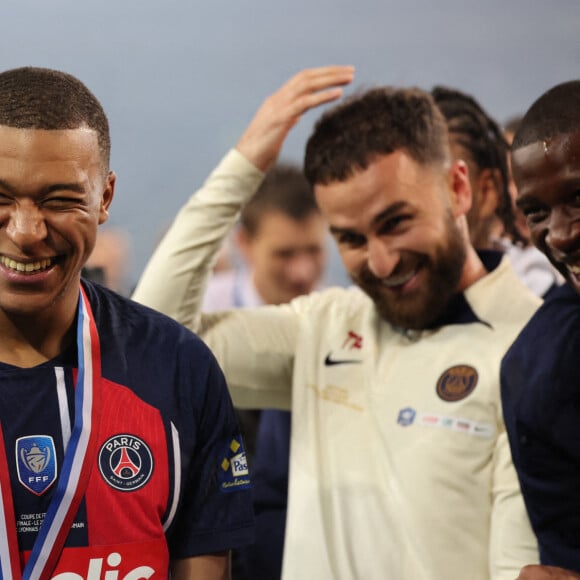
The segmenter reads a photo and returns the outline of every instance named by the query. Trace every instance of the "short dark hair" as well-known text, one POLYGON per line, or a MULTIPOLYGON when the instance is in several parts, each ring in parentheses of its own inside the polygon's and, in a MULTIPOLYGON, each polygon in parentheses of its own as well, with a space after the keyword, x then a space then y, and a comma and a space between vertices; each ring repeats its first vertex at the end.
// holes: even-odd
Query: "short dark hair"
POLYGON ((24 129, 56 130, 73 129, 84 127, 94 130, 97 134, 99 147, 105 170, 109 169, 110 151, 110 138, 108 120, 100 103, 92 93, 81 81, 69 74, 51 69, 32 67, 23 67, 0 72, 0 125, 24 129))
POLYGON ((273 211, 279 212, 295 220, 300 221, 319 211, 310 185, 298 167, 290 164, 280 163, 267 173, 260 187, 256 193, 243 209, 241 215, 241 225, 247 230, 250 235, 254 235, 258 229, 262 218, 266 213, 273 211))
POLYGON ((416 88, 381 87, 372 89, 352 97, 326 112, 316 124, 307 144, 304 163, 306 177, 311 184, 327 184, 334 181, 346 181, 354 172, 366 169, 376 156, 387 155, 399 150, 404 150, 417 162, 424 165, 446 162, 449 158, 447 128, 445 120, 428 93, 416 88))
POLYGON ((489 169, 494 171, 494 181, 499 194, 498 206, 495 213, 501 221, 508 236, 516 242, 523 240, 515 225, 515 217, 513 211, 512 202, 509 192, 509 173, 507 157, 509 151, 509 147, 501 129, 494 119, 488 114, 474 97, 456 89, 443 86, 437 86, 432 89, 432 94, 437 105, 447 120, 450 142, 460 147, 469 157, 479 172, 489 169))
POLYGON ((580 80, 573 80, 554 86, 536 100, 525 114, 513 139, 512 151, 534 142, 544 140, 562 134, 573 132, 580 129, 580 80))

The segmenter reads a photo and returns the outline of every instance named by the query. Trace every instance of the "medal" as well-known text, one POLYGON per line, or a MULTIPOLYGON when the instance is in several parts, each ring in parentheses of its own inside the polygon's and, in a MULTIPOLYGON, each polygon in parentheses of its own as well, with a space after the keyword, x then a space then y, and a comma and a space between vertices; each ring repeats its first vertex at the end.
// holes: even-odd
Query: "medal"
POLYGON ((50 578, 61 554, 64 544, 87 487, 97 451, 98 424, 101 410, 100 399, 101 360, 98 334, 88 299, 81 287, 78 306, 77 330, 78 371, 75 389, 75 421, 65 453, 56 488, 34 544, 30 557, 21 575, 14 513, 8 468, 5 458, 3 441, 0 441, 2 451, 0 455, 0 544, 0 571, 2 579, 45 580, 50 578))

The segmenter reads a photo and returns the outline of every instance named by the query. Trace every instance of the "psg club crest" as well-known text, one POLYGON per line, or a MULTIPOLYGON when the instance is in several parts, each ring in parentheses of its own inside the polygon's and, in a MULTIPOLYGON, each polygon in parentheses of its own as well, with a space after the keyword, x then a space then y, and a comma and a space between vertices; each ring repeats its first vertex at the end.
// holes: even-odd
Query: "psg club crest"
POLYGON ((447 369, 439 378, 436 387, 436 392, 442 400, 450 402, 455 402, 466 398, 475 388, 478 382, 478 374, 476 369, 468 365, 457 365, 447 369))
POLYGON ((153 459, 150 448, 142 439, 130 434, 120 434, 109 438, 101 447, 98 461, 100 473, 105 481, 112 487, 120 491, 134 491, 144 486, 149 480, 153 471, 153 459))
POLYGON ((55 448, 54 442, 51 436, 41 435, 35 435, 18 438, 16 442, 16 462, 19 481, 24 487, 34 494, 39 496, 45 493, 55 481, 57 477, 57 466, 55 448))

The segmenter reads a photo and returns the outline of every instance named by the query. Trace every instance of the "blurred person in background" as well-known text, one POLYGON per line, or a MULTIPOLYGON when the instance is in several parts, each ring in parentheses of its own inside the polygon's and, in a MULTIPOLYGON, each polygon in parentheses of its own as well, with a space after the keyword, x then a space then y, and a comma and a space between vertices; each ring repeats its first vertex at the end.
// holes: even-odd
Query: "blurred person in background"
POLYGON ((114 227, 100 229, 98 233, 95 246, 83 270, 83 277, 95 281, 124 296, 128 296, 132 289, 129 276, 131 256, 131 245, 129 233, 120 228, 114 227))
POLYGON ((514 187, 509 168, 509 145, 496 121, 492 119, 473 97, 453 88, 438 86, 431 91, 435 101, 447 120, 452 154, 457 159, 463 159, 468 167, 473 199, 467 218, 471 241, 477 250, 498 250, 507 254, 516 273, 528 288, 540 297, 545 297, 564 281, 543 254, 530 244, 526 228, 522 227, 520 214, 513 201, 514 187))

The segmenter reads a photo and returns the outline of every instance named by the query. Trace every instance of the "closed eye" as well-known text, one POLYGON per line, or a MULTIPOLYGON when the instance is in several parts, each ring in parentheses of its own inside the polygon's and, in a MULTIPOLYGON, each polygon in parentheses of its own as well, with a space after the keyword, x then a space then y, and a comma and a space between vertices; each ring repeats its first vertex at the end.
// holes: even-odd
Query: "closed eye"
POLYGON ((0 193, 0 205, 6 206, 7 205, 11 205, 13 202, 13 198, 7 195, 3 194, 0 193))
POLYGON ((519 197, 516 201, 516 205, 529 223, 534 224, 539 223, 547 217, 549 213, 549 208, 532 196, 525 196, 523 197, 519 197))
POLYGON ((395 216, 394 216, 387 219, 381 223, 378 229, 379 234, 388 234, 395 230, 402 225, 406 224, 410 220, 412 216, 407 214, 400 214, 395 216))
POLYGON ((51 210, 63 210, 74 209, 80 207, 85 207, 86 203, 84 198, 77 195, 76 196, 70 195, 72 196, 61 195, 63 196, 56 196, 44 199, 42 202, 42 207, 51 210))

